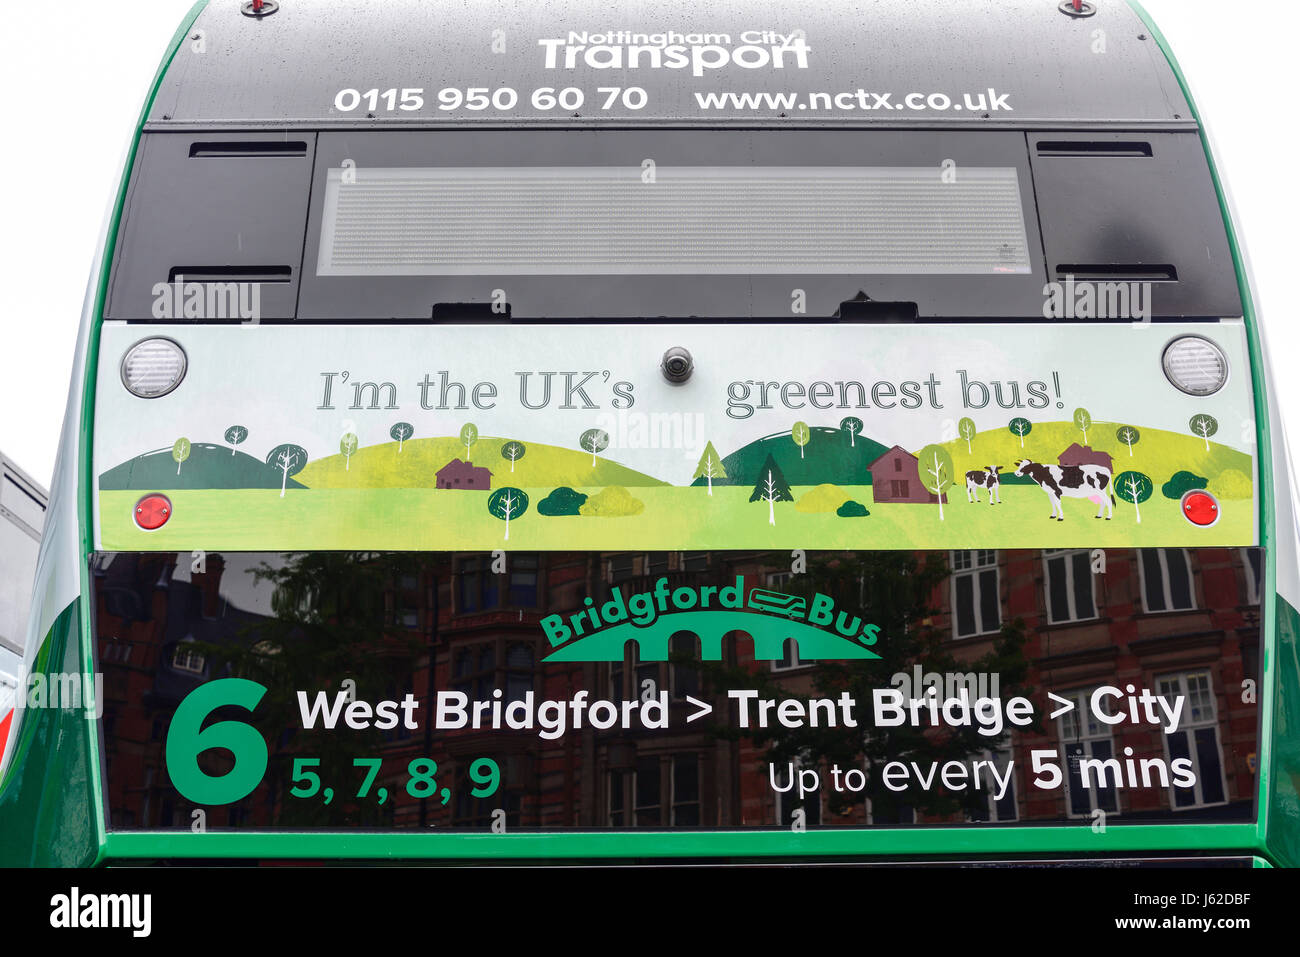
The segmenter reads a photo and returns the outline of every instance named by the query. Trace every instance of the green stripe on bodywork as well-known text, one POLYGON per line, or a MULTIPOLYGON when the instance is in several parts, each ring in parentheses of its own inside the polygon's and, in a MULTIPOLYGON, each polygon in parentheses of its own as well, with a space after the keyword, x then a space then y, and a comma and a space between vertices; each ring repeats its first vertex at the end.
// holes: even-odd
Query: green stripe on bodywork
MULTIPOLYGON (((1175 75, 1197 125, 1218 200, 1233 260, 1242 307, 1252 371, 1258 444, 1260 545, 1265 548, 1265 580, 1262 586, 1261 630, 1262 684, 1260 691, 1260 711, 1257 808, 1258 845, 1269 844, 1272 780, 1274 692, 1280 692, 1275 656, 1278 632, 1278 609, 1269 596, 1277 596, 1275 521, 1275 485, 1265 366, 1257 317, 1241 248, 1205 126, 1183 72, 1164 35, 1138 0, 1128 1, 1151 33, 1175 75)), ((1300 827, 1300 819, 1288 824, 1292 829, 1300 827)), ((1291 688, 1294 695, 1300 686, 1293 684, 1291 688)), ((1300 728, 1293 727, 1292 735, 1300 733, 1300 728)))
MULTIPOLYGON (((94 862, 102 848, 102 823, 95 815, 100 804, 98 763, 92 743, 97 726, 84 708, 27 707, 20 713, 19 736, 0 796, 0 867, 27 866, 86 866, 94 862)), ((51 676, 81 674, 85 670, 80 649, 85 645, 79 632, 81 602, 72 603, 56 619, 32 667, 32 676, 45 676, 47 689, 52 688, 51 676)))
MULTIPOLYGON (((80 591, 83 596, 90 594, 87 557, 93 552, 93 496, 94 484, 92 462, 94 412, 100 330, 114 255, 127 193, 145 122, 150 114, 162 80, 194 23, 209 1, 199 0, 188 12, 174 34, 156 72, 141 111, 128 151, 105 239, 96 290, 90 316, 82 391, 81 426, 78 441, 78 492, 76 506, 78 514, 80 553, 76 558, 80 567, 80 591)), ((104 810, 104 788, 98 758, 89 761, 93 786, 90 805, 94 807, 100 857, 106 836, 106 820, 104 810)), ((88 601, 76 603, 80 610, 81 667, 89 674, 95 660, 92 643, 91 607, 88 601)))
POLYGON ((1275 737, 1267 755, 1272 763, 1271 788, 1264 798, 1268 805, 1270 826, 1266 836, 1268 850, 1277 861, 1288 866, 1300 866, 1300 612, 1278 596, 1275 654, 1277 685, 1272 707, 1271 724, 1275 737))

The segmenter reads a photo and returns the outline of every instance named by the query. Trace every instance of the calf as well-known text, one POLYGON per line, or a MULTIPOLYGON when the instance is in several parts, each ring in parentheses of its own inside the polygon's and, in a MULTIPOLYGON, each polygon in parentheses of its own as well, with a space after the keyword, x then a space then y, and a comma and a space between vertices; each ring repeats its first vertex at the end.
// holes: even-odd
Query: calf
POLYGON ((971 471, 966 474, 966 484, 968 495, 968 502, 979 503, 978 489, 983 488, 987 489, 989 494, 989 505, 1000 504, 1000 474, 1001 466, 986 466, 984 470, 971 471))
POLYGON ((1103 512, 1107 521, 1112 519, 1115 500, 1111 491, 1113 484, 1111 470, 1097 465, 1069 466, 1049 465, 1022 460, 1016 464, 1016 476, 1032 478, 1047 494, 1052 506, 1052 513, 1048 518, 1063 521, 1062 498, 1067 497, 1087 499, 1098 505, 1097 519, 1103 518, 1103 512))

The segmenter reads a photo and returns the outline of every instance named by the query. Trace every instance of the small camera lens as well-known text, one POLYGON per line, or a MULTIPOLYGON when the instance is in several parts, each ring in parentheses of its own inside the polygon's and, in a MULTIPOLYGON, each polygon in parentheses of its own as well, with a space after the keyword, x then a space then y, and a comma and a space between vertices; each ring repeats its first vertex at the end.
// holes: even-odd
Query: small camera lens
POLYGON ((668 381, 675 383, 685 382, 691 376, 693 369, 693 360, 690 354, 685 348, 675 347, 666 352, 661 363, 661 370, 668 381))

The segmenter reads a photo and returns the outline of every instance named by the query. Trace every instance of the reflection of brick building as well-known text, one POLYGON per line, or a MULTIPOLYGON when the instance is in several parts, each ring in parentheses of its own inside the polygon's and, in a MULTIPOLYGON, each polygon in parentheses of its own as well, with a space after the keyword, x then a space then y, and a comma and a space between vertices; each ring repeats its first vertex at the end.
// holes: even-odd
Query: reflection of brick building
MULTIPOLYGON (((594 698, 627 699, 664 689, 671 695, 671 727, 654 731, 573 731, 551 742, 525 730, 388 731, 356 753, 385 759, 378 781, 394 799, 333 824, 486 828, 501 810, 507 827, 777 826, 789 822, 795 803, 769 786, 767 747, 685 722, 689 696, 712 702, 718 715, 730 714, 727 701, 699 670, 697 639, 685 633, 673 637, 669 662, 641 662, 631 645, 621 663, 540 664, 550 650, 538 624, 542 616, 606 600, 615 584, 631 595, 667 576, 671 586, 727 583, 742 575, 747 586, 796 591, 787 570, 754 553, 552 553, 539 556, 511 553, 503 569, 490 554, 418 556, 399 571, 380 576, 355 634, 365 636, 332 670, 381 664, 388 698, 414 692, 426 717, 429 688, 459 690, 472 700, 568 699, 581 689, 594 698), (416 757, 433 757, 452 792, 447 803, 415 800, 405 792, 406 767, 416 757), (501 768, 501 788, 490 800, 473 797, 470 770, 478 758, 493 758, 501 768)), ((1242 681, 1259 675, 1258 553, 1239 549, 1149 550, 949 552, 951 576, 932 598, 936 613, 927 621, 958 661, 972 662, 990 650, 1003 624, 1023 619, 1033 700, 1041 712, 1049 690, 1079 704, 1066 716, 996 742, 986 757, 1016 760, 1013 788, 1000 802, 989 797, 978 811, 936 817, 900 802, 886 809, 863 802, 834 815, 823 797, 804 806, 809 826, 853 826, 961 821, 1060 821, 1104 810, 1122 822, 1165 817, 1172 807, 1185 816, 1239 820, 1251 813, 1257 707, 1243 700, 1242 681), (1130 685, 1185 697, 1184 722, 1170 735, 1152 727, 1109 726, 1087 718, 1086 698, 1098 685, 1130 685), (1124 758, 1127 747, 1139 758, 1189 758, 1198 772, 1194 789, 1080 787, 1080 761, 1124 758), (1032 787, 1028 756, 1033 749, 1056 749, 1069 770, 1067 785, 1054 792, 1032 787)), ((257 556, 207 556, 205 571, 195 572, 173 555, 120 556, 97 572, 100 658, 106 677, 109 800, 114 826, 189 826, 189 805, 171 788, 161 757, 170 714, 188 690, 223 673, 207 648, 226 645, 289 661, 266 636, 268 616, 286 606, 242 582, 257 556)), ((287 794, 287 767, 293 754, 314 754, 315 740, 284 734, 270 742, 273 762, 263 787, 237 805, 211 810, 208 826, 291 826, 305 805, 287 794)), ((733 635, 725 644, 726 668, 761 674, 790 695, 814 694, 817 665, 802 659, 792 639, 781 662, 754 662, 751 641, 733 635)), ((339 564, 345 570, 374 557, 346 556, 339 564)))

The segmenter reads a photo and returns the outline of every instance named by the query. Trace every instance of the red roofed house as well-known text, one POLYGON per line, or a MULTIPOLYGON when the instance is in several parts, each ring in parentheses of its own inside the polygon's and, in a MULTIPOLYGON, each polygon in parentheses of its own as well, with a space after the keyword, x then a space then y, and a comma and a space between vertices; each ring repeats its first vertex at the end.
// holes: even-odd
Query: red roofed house
MULTIPOLYGON (((895 446, 870 464, 868 468, 872 476, 873 498, 875 503, 895 503, 938 504, 938 497, 926 489, 921 480, 919 472, 919 463, 916 457, 900 447, 895 446)), ((946 504, 948 500, 946 492, 942 501, 946 504)))
POLYGON ((1060 465, 1064 467, 1090 465, 1103 467, 1113 472, 1113 458, 1107 453, 1094 450, 1090 447, 1075 443, 1059 456, 1058 461, 1060 465))
POLYGON ((454 459, 436 473, 437 480, 436 487, 442 489, 490 490, 492 473, 489 469, 482 467, 475 467, 468 461, 454 459))

